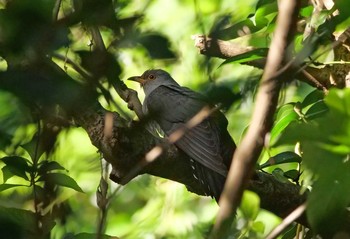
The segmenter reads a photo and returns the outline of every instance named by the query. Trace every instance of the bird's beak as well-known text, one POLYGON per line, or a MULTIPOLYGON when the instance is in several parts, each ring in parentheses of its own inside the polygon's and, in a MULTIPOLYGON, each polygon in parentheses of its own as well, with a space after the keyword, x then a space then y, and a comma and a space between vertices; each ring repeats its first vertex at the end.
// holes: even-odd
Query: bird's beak
POLYGON ((134 77, 129 77, 127 80, 135 81, 139 83, 140 83, 141 86, 143 86, 146 82, 147 81, 140 76, 132 76, 134 77))

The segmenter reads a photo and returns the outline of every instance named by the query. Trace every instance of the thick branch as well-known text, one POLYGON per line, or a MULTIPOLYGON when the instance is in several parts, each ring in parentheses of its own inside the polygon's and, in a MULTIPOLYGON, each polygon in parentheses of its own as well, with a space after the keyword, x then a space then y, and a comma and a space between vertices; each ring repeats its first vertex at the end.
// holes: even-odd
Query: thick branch
MULTIPOLYGON (((350 77, 349 64, 335 64, 331 65, 326 65, 322 68, 317 68, 308 66, 301 71, 295 70, 294 77, 315 87, 327 93, 328 89, 334 86, 341 88, 347 85, 350 77)), ((253 47, 249 46, 243 47, 229 41, 225 41, 201 35, 195 35, 193 38, 196 46, 201 54, 212 57, 216 57, 226 59, 248 52, 254 49, 253 47)), ((350 28, 348 30, 341 34, 336 42, 340 44, 334 44, 335 61, 343 62, 348 62, 350 58, 349 48, 349 44, 346 42, 349 37, 350 28)), ((242 63, 251 66, 263 69, 266 63, 266 57, 261 59, 242 63)))
MULTIPOLYGON (((156 145, 163 143, 163 140, 155 137, 146 130, 143 124, 139 123, 134 123, 130 125, 116 113, 112 113, 104 110, 99 104, 89 109, 85 109, 83 114, 80 112, 75 115, 75 121, 87 131, 92 142, 103 154, 106 160, 112 164, 113 170, 110 176, 112 180, 118 183, 122 182, 136 166, 142 165, 142 169, 139 174, 145 173, 179 182, 187 186, 190 191, 200 195, 205 195, 202 191, 201 186, 193 177, 189 159, 174 146, 169 146, 161 156, 151 164, 146 165, 141 162, 145 154, 156 145), (104 135, 106 114, 113 114, 113 131, 112 135, 108 137, 104 135)), ((249 181, 248 188, 258 194, 261 199, 261 207, 272 212, 281 217, 285 216, 306 200, 306 195, 299 195, 300 187, 291 183, 283 183, 278 181, 272 176, 268 174, 259 172, 254 178, 249 181)), ((307 225, 305 218, 301 218, 299 222, 307 225)))

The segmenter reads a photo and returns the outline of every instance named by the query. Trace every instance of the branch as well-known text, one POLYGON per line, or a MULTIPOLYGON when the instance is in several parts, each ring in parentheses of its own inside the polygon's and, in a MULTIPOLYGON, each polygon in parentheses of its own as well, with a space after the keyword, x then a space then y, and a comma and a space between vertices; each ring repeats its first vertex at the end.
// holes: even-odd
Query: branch
MULTIPOLYGON (((164 145, 166 140, 154 136, 147 131, 142 123, 134 121, 131 125, 117 114, 104 110, 99 104, 87 109, 76 113, 74 117, 76 122, 86 130, 92 142, 103 154, 105 159, 112 165, 113 169, 110 177, 114 182, 126 184, 131 178, 125 180, 136 165, 140 165, 146 153, 159 144, 164 145), (105 122, 106 115, 112 115, 113 119, 113 123, 112 136, 105 137, 105 122)), ((300 187, 291 183, 283 183, 278 181, 271 175, 259 171, 254 178, 249 181, 248 189, 257 193, 261 199, 261 207, 272 212, 281 217, 283 217, 287 215, 306 200, 306 195, 299 195, 300 187)), ((172 145, 168 145, 164 150, 162 155, 156 160, 149 164, 145 165, 134 177, 145 173, 175 181, 185 185, 190 191, 200 195, 205 195, 199 182, 193 178, 189 157, 172 145)), ((307 226, 306 218, 299 218, 299 222, 307 226)))
POLYGON ((281 83, 290 77, 284 71, 276 75, 283 63, 286 49, 288 43, 291 39, 296 25, 296 19, 299 7, 296 1, 285 0, 280 2, 276 30, 267 59, 265 70, 261 80, 256 101, 260 104, 255 106, 250 126, 245 136, 235 152, 232 163, 224 189, 219 201, 220 209, 218 213, 217 220, 211 235, 214 238, 221 238, 227 234, 231 220, 239 205, 244 190, 253 172, 256 162, 259 157, 264 144, 266 134, 270 131, 273 123, 273 116, 277 105, 281 83))
MULTIPOLYGON (((128 88, 119 78, 117 81, 113 81, 111 82, 113 87, 120 97, 128 104, 128 108, 134 111, 140 120, 141 119, 145 116, 144 115, 142 109, 142 105, 138 97, 137 91, 128 88)), ((99 30, 97 26, 93 26, 92 28, 91 26, 91 32, 93 40, 96 46, 96 50, 97 50, 103 53, 107 54, 107 50, 105 46, 101 35, 99 30)))
MULTIPOLYGON (((322 68, 318 68, 306 66, 300 71, 296 69, 296 73, 292 73, 296 78, 311 85, 327 94, 329 88, 336 86, 339 88, 346 86, 350 80, 350 68, 349 64, 335 64, 333 65, 327 65, 322 68)), ((249 46, 243 47, 229 41, 225 41, 201 35, 196 35, 191 38, 193 38, 196 46, 201 54, 212 57, 216 57, 226 59, 248 52, 254 49, 253 47, 249 46)), ((339 36, 332 46, 335 52, 335 59, 338 61, 344 61, 346 62, 350 60, 349 45, 348 41, 350 34, 350 28, 339 36)), ((265 67, 266 59, 262 57, 262 59, 245 62, 244 64, 262 69, 265 67)))

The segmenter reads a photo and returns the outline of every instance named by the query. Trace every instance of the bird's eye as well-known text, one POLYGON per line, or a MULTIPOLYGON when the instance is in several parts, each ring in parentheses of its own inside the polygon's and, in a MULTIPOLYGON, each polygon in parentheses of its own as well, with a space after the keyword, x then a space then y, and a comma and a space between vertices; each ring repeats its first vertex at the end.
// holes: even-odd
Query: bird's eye
POLYGON ((154 80, 155 78, 156 77, 152 74, 151 74, 147 77, 151 80, 154 80))

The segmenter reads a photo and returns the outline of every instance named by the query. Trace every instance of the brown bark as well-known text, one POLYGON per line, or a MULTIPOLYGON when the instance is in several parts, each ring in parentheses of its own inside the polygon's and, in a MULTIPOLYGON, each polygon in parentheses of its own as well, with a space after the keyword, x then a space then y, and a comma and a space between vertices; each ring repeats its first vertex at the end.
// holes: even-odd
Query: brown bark
MULTIPOLYGON (((187 186, 189 190, 199 195, 204 195, 201 189, 201 185, 193 178, 189 158, 172 145, 166 146, 163 154, 156 160, 149 164, 144 161, 144 155, 157 145, 164 144, 164 140, 154 136, 147 131, 142 123, 138 122, 129 123, 117 114, 105 110, 99 105, 95 105, 89 109, 85 109, 83 114, 80 112, 75 115, 75 121, 86 130, 92 142, 101 152, 106 160, 112 165, 113 169, 110 177, 114 182, 125 184, 131 179, 139 175, 148 174, 172 180, 183 184, 187 186), (112 114, 113 118, 113 126, 107 137, 105 131, 105 120, 108 114, 112 114)), ((300 187, 291 183, 284 183, 280 182, 270 175, 262 172, 257 172, 254 177, 248 182, 248 189, 257 193, 261 199, 261 207, 274 213, 282 218, 306 200, 306 195, 299 195, 300 187)), ((305 218, 301 218, 299 222, 307 226, 305 218)))

